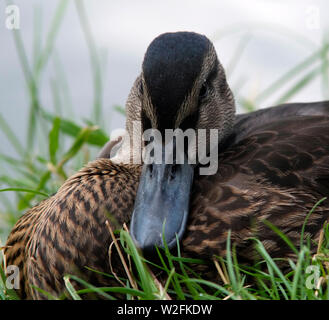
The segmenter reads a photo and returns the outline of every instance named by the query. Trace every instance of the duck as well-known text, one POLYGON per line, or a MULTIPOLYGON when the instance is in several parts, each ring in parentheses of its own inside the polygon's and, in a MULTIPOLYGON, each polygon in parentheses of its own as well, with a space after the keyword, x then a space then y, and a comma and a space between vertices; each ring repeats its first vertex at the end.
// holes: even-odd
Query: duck
MULTIPOLYGON (((214 256, 225 256, 228 234, 240 258, 251 261, 255 258, 251 238, 257 237, 272 257, 293 258, 294 253, 280 237, 262 222, 267 221, 279 228, 298 248, 303 224, 309 212, 318 201, 329 195, 329 101, 284 104, 244 114, 236 114, 234 96, 227 82, 224 69, 219 61, 214 45, 206 36, 193 32, 181 31, 161 34, 152 41, 145 54, 140 75, 135 80, 126 103, 126 130, 120 139, 105 146, 96 160, 90 162, 66 181, 55 194, 27 211, 17 222, 9 235, 4 252, 7 265, 17 265, 20 271, 20 288, 18 292, 22 299, 48 299, 44 291, 58 298, 65 288, 63 275, 74 274, 82 277, 95 286, 117 286, 116 280, 102 275, 110 272, 109 247, 112 241, 105 222, 110 219, 119 229, 124 223, 129 226, 132 238, 141 251, 150 254, 167 243, 170 250, 174 250, 179 240, 182 256, 210 260, 214 256), (199 156, 193 164, 188 162, 188 148, 178 148, 171 163, 148 161, 143 155, 150 142, 137 137, 147 130, 156 130, 163 136, 156 141, 161 158, 165 152, 163 135, 167 129, 196 130, 198 139, 202 137, 198 130, 205 130, 204 143, 195 145, 190 152, 196 154, 203 144, 208 145, 211 140, 210 128, 216 133, 216 157, 218 169, 210 174, 200 174, 207 166, 199 156), (116 143, 118 147, 114 155, 111 151, 116 143), (178 162, 178 152, 184 161, 178 162), (91 268, 100 272, 91 272, 91 268)), ((304 236, 312 239, 311 250, 315 250, 315 242, 319 239, 323 224, 329 219, 329 202, 324 199, 307 219, 304 236)), ((122 264, 115 254, 110 260, 113 266, 122 264)), ((213 150, 206 147, 206 156, 213 150)), ((212 263, 209 273, 215 268, 212 263)))

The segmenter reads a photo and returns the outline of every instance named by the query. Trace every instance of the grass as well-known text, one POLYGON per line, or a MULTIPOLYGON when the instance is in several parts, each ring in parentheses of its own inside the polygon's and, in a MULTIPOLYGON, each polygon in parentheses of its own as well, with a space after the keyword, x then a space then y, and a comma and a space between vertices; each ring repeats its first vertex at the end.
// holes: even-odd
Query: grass
MULTIPOLYGON (((309 241, 305 242, 297 252, 297 261, 288 260, 290 264, 290 270, 284 272, 277 264, 278 260, 271 257, 258 239, 253 239, 255 243, 255 248, 259 255, 258 261, 253 266, 238 264, 235 248, 231 246, 229 232, 227 242, 227 252, 225 257, 213 257, 213 268, 218 270, 219 279, 218 283, 207 281, 193 271, 193 265, 210 263, 202 260, 181 257, 178 243, 178 255, 173 255, 167 248, 157 250, 160 263, 156 264, 145 259, 138 251, 126 229, 120 230, 121 260, 125 264, 126 277, 117 280, 123 285, 115 287, 96 287, 73 275, 65 275, 64 280, 67 293, 59 298, 54 297, 45 292, 49 299, 66 299, 81 300, 85 294, 96 293, 104 299, 115 300, 115 294, 120 294, 125 300, 225 300, 229 299, 236 300, 329 300, 328 276, 329 266, 329 227, 327 223, 323 229, 317 252, 314 256, 310 254, 309 241), (84 289, 77 290, 72 286, 72 281, 80 283, 84 289), (161 272, 162 283, 153 275, 161 272)), ((7 300, 18 299, 15 291, 6 289, 3 270, 0 270, 1 277, 0 282, 0 299, 7 300)), ((116 277, 115 273, 104 274, 109 277, 116 277)), ((279 233, 285 241, 289 241, 285 236, 279 233)))
MULTIPOLYGON (((29 59, 19 30, 12 31, 29 98, 29 115, 25 141, 20 141, 17 137, 13 126, 0 114, 0 129, 15 151, 17 156, 9 155, 0 150, 1 169, 0 174, 0 239, 4 242, 9 232, 17 220, 26 210, 55 192, 67 178, 95 156, 95 151, 104 145, 110 138, 104 131, 103 114, 103 63, 102 56, 93 37, 83 1, 75 1, 75 5, 89 51, 92 74, 93 101, 91 106, 90 120, 85 121, 74 113, 68 85, 61 61, 56 51, 56 40, 69 3, 69 0, 60 0, 48 28, 42 25, 40 9, 35 8, 33 54, 29 59), (56 67, 55 77, 50 80, 53 98, 53 111, 45 110, 40 97, 40 80, 46 66, 51 60, 56 67), (46 30, 44 35, 41 30, 46 30)), ((291 269, 288 273, 281 270, 276 259, 272 258, 258 239, 253 240, 260 258, 258 262, 250 267, 239 263, 234 246, 232 247, 228 236, 226 257, 215 257, 211 263, 218 272, 219 279, 218 283, 207 281, 193 271, 193 264, 210 263, 201 260, 182 257, 178 246, 178 252, 175 256, 166 248, 158 251, 159 261, 158 265, 144 259, 134 245, 127 230, 120 230, 120 242, 122 250, 122 262, 126 264, 126 277, 119 280, 123 285, 112 288, 97 288, 72 275, 66 275, 64 279, 68 295, 60 298, 79 300, 88 292, 95 292, 107 299, 114 299, 116 293, 120 293, 127 299, 181 299, 214 300, 239 299, 250 300, 307 299, 314 300, 329 299, 328 273, 329 225, 324 226, 317 253, 312 256, 309 249, 309 243, 302 243, 298 251, 276 226, 267 225, 284 239, 298 258, 295 262, 289 261, 291 269), (80 282, 85 288, 76 292, 71 281, 80 282), (162 272, 161 278, 166 280, 160 282, 154 274, 162 272), (314 274, 318 276, 319 281, 314 282, 314 274)), ((328 57, 329 43, 324 40, 322 46, 303 61, 298 63, 266 88, 251 99, 240 94, 241 82, 232 85, 237 100, 246 111, 255 110, 261 103, 279 95, 276 102, 282 103, 293 97, 315 79, 321 79, 323 98, 328 98, 328 57)), ((228 79, 232 75, 252 35, 253 30, 245 32, 243 28, 234 28, 234 32, 241 32, 241 41, 228 66, 228 79)), ((15 291, 7 288, 4 272, 0 268, 0 299, 6 300, 18 299, 15 291)), ((120 106, 113 106, 116 111, 124 114, 124 109, 120 106)), ((224 30, 222 35, 228 35, 231 31, 224 30)), ((109 277, 115 277, 109 270, 109 277)), ((50 299, 55 298, 46 293, 50 299)))

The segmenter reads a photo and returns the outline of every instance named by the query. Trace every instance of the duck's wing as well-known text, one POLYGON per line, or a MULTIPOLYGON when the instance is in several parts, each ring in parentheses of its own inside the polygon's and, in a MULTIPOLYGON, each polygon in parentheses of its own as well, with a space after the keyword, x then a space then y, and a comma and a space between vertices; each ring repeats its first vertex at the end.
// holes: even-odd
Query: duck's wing
MULTIPOLYGON (((105 224, 106 219, 111 221, 114 228, 120 228, 124 222, 129 223, 140 174, 140 167, 131 165, 117 165, 106 159, 99 159, 90 163, 66 181, 56 194, 41 203, 24 214, 8 237, 5 253, 7 264, 15 264, 19 266, 22 274, 21 283, 21 294, 23 298, 43 299, 47 297, 37 290, 33 289, 31 285, 42 289, 56 296, 65 290, 63 279, 64 274, 77 274, 83 277, 88 273, 88 280, 94 283, 104 285, 104 281, 111 281, 93 272, 88 272, 86 266, 104 272, 110 272, 108 249, 111 242, 110 234, 105 224)), ((114 265, 121 266, 119 259, 114 265)))
MULTIPOLYGON (((329 195, 329 116, 317 116, 295 115, 261 125, 255 125, 253 129, 237 142, 232 144, 220 155, 218 174, 211 176, 199 176, 196 180, 192 196, 191 209, 187 230, 183 244, 183 248, 188 255, 209 257, 214 254, 221 256, 225 255, 228 232, 231 229, 231 240, 240 246, 239 254, 247 258, 253 259, 253 251, 248 238, 256 236, 261 240, 273 256, 286 257, 293 253, 285 243, 261 221, 266 219, 283 231, 294 243, 298 247, 303 224, 308 213, 319 200, 329 195)), ((323 224, 329 217, 329 205, 327 200, 320 205, 311 215, 306 226, 306 235, 310 235, 312 240, 317 240, 323 224)))
POLYGON ((30 239, 33 234, 33 230, 42 211, 40 208, 48 202, 45 200, 38 205, 28 210, 16 223, 14 227, 8 237, 4 251, 4 267, 12 265, 17 266, 19 271, 19 287, 18 292, 19 296, 23 299, 27 298, 27 294, 30 290, 27 284, 26 273, 26 246, 30 239))
POLYGON ((302 116, 329 116, 329 101, 320 101, 322 102, 299 103, 292 103, 284 104, 244 114, 237 115, 236 118, 234 128, 234 143, 241 141, 241 139, 245 138, 257 128, 267 124, 272 123, 283 120, 289 117, 302 116))

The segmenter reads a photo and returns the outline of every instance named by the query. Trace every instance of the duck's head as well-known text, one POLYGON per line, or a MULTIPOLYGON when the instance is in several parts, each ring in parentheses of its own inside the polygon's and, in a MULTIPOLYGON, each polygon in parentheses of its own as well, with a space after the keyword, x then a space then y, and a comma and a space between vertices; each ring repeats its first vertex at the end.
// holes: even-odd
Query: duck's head
MULTIPOLYGON (((226 80, 225 73, 218 59, 213 45, 205 36, 191 32, 178 32, 176 33, 165 33, 154 39, 147 49, 142 66, 142 71, 135 83, 127 103, 128 122, 135 120, 141 121, 143 131, 150 129, 157 129, 162 135, 163 140, 156 142, 164 145, 165 130, 179 128, 183 130, 195 129, 217 129, 219 143, 229 134, 234 122, 235 107, 233 97, 226 80)), ((189 164, 186 146, 174 152, 173 163, 151 164, 144 163, 130 226, 132 237, 140 248, 147 251, 151 250, 156 246, 163 247, 163 237, 170 248, 176 245, 176 233, 179 239, 183 236, 189 210, 189 202, 195 164, 189 164), (177 164, 177 153, 181 153, 184 163, 177 164)), ((189 152, 197 152, 197 143, 195 149, 189 152)), ((209 135, 206 135, 207 143, 209 143, 209 135)))

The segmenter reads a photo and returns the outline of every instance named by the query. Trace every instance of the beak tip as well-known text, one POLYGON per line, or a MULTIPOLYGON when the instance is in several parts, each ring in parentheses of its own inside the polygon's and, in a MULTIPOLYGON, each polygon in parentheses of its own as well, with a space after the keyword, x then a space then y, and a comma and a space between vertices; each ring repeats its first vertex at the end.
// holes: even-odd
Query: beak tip
MULTIPOLYGON (((155 251, 155 247, 156 247, 164 249, 165 247, 164 242, 163 244, 162 234, 160 234, 156 232, 151 232, 144 236, 136 237, 140 239, 138 241, 135 236, 134 232, 131 232, 131 236, 137 248, 139 248, 144 253, 154 253, 155 251)), ((171 239, 166 245, 169 249, 173 249, 176 245, 176 237, 175 239, 171 239)))
POLYGON ((159 242, 158 237, 154 237, 156 236, 152 233, 147 234, 147 236, 142 236, 138 237, 139 239, 137 240, 133 232, 131 235, 134 242, 136 246, 137 247, 143 251, 141 252, 149 252, 147 253, 154 251, 156 245, 157 246, 161 246, 161 244, 159 242))

